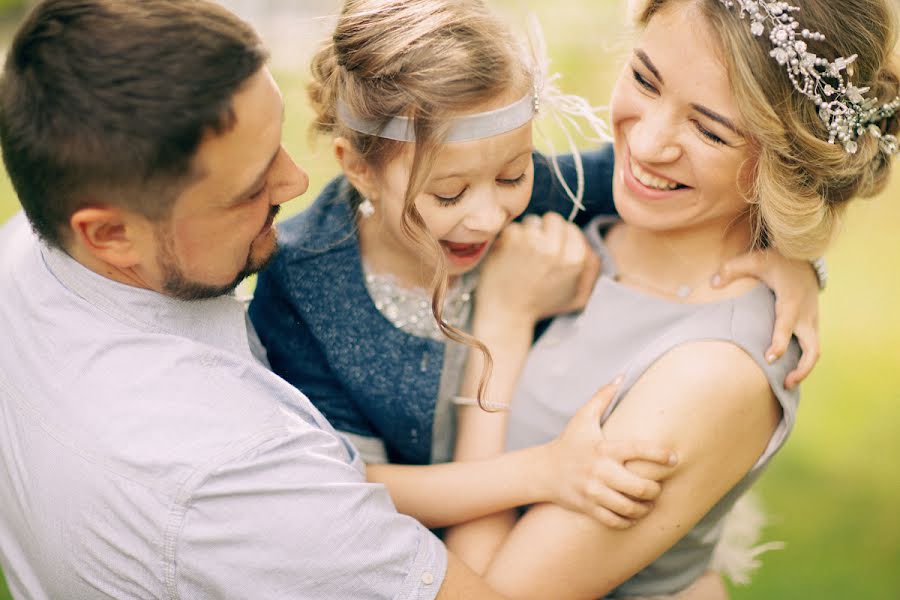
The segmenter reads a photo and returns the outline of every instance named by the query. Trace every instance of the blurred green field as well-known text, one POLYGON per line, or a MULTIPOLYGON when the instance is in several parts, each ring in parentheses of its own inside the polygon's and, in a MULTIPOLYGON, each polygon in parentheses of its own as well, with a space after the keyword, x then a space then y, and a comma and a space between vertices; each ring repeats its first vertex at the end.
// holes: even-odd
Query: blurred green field
MULTIPOLYGON (((896 309, 900 295, 900 235, 900 176, 895 176, 887 191, 878 199, 859 201, 850 210, 843 232, 829 254, 830 285, 822 297, 823 358, 804 387, 799 423, 790 441, 756 487, 773 520, 766 538, 786 541, 787 549, 763 555, 763 566, 749 587, 734 588, 733 597, 738 600, 804 599, 893 600, 900 598, 900 417, 900 313, 896 309)), ((555 67, 564 74, 563 88, 588 96, 595 104, 605 104, 623 49, 627 48, 619 11, 608 3, 575 2, 543 3, 532 0, 526 3, 543 17, 555 67), (592 19, 585 19, 585 6, 590 6, 592 19)), ((327 140, 310 149, 304 129, 309 117, 303 92, 303 73, 278 73, 289 106, 285 134, 286 147, 310 174, 310 193, 285 208, 285 216, 300 210, 335 171, 327 140)), ((15 213, 19 208, 5 174, 0 174, 0 223, 15 213)), ((0 600, 9 599, 0 579, 0 600)), ((513 15, 521 23, 522 10, 517 6, 513 15)), ((508 0, 499 4, 509 7, 520 4, 508 0)))

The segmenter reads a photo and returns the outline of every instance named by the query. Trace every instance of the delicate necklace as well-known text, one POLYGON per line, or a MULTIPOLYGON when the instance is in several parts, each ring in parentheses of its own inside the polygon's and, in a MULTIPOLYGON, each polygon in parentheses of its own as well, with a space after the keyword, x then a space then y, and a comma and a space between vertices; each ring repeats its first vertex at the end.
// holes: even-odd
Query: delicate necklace
MULTIPOLYGON (((667 288, 659 285, 641 276, 631 273, 617 273, 615 277, 618 282, 624 279, 633 281, 639 285, 664 296, 674 296, 682 300, 689 298, 697 292, 704 284, 708 284, 715 273, 715 271, 708 275, 691 281, 684 281, 673 288, 667 288)), ((684 257, 666 240, 664 240, 665 245, 667 246, 672 256, 678 259, 684 265, 691 266, 692 262, 684 257)))
POLYGON ((691 283, 684 282, 678 285, 674 289, 668 288, 668 289, 653 283, 648 280, 636 275, 619 273, 615 277, 617 281, 627 280, 631 280, 643 287, 662 295, 667 296, 674 296, 680 299, 686 299, 693 295, 707 279, 699 280, 695 282, 691 283))

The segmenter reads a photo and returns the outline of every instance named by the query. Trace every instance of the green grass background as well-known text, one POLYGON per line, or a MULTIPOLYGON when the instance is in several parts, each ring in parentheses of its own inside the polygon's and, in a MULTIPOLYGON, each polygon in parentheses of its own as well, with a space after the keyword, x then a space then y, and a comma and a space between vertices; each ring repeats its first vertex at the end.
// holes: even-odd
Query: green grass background
MULTIPOLYGON (((786 549, 764 555, 764 565, 750 586, 733 589, 735 599, 900 599, 900 392, 900 313, 897 308, 900 291, 900 176, 895 176, 886 192, 876 199, 856 201, 849 211, 843 232, 828 255, 831 283, 821 297, 821 329, 823 352, 819 365, 804 386, 799 423, 790 441, 756 487, 772 519, 766 538, 787 541, 786 549)), ((516 24, 524 23, 522 5, 527 5, 542 17, 555 68, 564 74, 563 88, 585 95, 596 104, 604 104, 629 41, 618 3, 585 0, 549 3, 535 0, 519 3, 509 0, 498 2, 516 24)), ((285 216, 300 210, 335 171, 327 140, 311 149, 304 128, 310 117, 303 93, 304 72, 284 71, 276 73, 285 93, 288 110, 284 142, 299 163, 310 172, 311 184, 308 194, 285 208, 285 216)), ((15 213, 19 207, 4 172, 0 174, 0 223, 15 213)), ((0 579, 0 600, 10 598, 0 579)))

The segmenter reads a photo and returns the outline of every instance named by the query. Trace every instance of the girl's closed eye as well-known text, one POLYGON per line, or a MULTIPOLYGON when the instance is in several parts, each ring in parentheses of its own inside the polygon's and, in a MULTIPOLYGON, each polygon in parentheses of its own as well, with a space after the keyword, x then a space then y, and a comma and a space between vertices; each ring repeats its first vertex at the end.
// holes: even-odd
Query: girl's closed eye
POLYGON ((496 180, 498 184, 505 186, 515 187, 521 185, 526 181, 527 177, 527 172, 523 172, 522 174, 517 177, 513 178, 499 178, 496 180))
POLYGON ((467 188, 463 188, 458 194, 454 195, 448 195, 440 194, 436 193, 432 194, 441 206, 452 206, 458 203, 462 198, 466 192, 467 188))

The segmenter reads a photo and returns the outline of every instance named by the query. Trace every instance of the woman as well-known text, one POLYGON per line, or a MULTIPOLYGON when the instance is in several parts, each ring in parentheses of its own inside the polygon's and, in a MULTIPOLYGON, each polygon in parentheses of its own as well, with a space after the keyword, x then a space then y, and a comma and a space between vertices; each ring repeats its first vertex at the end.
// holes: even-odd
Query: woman
MULTIPOLYGON (((724 516, 785 441, 796 417, 797 395, 783 386, 783 376, 797 359, 797 347, 772 365, 765 358, 775 303, 769 291, 753 281, 737 281, 717 290, 704 284, 721 260, 752 248, 769 247, 794 256, 817 256, 832 238, 837 220, 851 198, 875 194, 885 183, 897 145, 898 76, 891 64, 896 22, 890 6, 883 0, 846 1, 837 20, 833 1, 807 0, 800 9, 781 3, 716 0, 652 0, 639 14, 641 33, 613 93, 611 105, 615 144, 614 200, 623 222, 595 221, 585 229, 605 267, 593 295, 582 315, 557 318, 529 355, 517 387, 512 378, 494 382, 487 398, 495 404, 511 403, 507 449, 526 447, 557 431, 594 386, 621 372, 625 380, 603 419, 607 439, 628 438, 638 433, 671 447, 681 459, 673 474, 666 477, 653 511, 627 531, 610 530, 550 504, 534 506, 517 523, 513 514, 499 515, 453 529, 447 542, 501 592, 516 598, 597 598, 672 594, 689 586, 708 567, 724 516)), ((504 308, 516 299, 500 285, 481 290, 475 332, 501 361, 517 364, 528 351, 514 327, 498 328, 498 319, 513 319, 504 308)), ((462 408, 456 458, 463 460, 483 458, 504 449, 505 417, 462 408)), ((488 260, 505 262, 515 272, 516 230, 488 260)), ((479 368, 471 364, 465 388, 471 393, 479 368)), ((631 465, 638 472, 650 476, 652 469, 631 465)))

